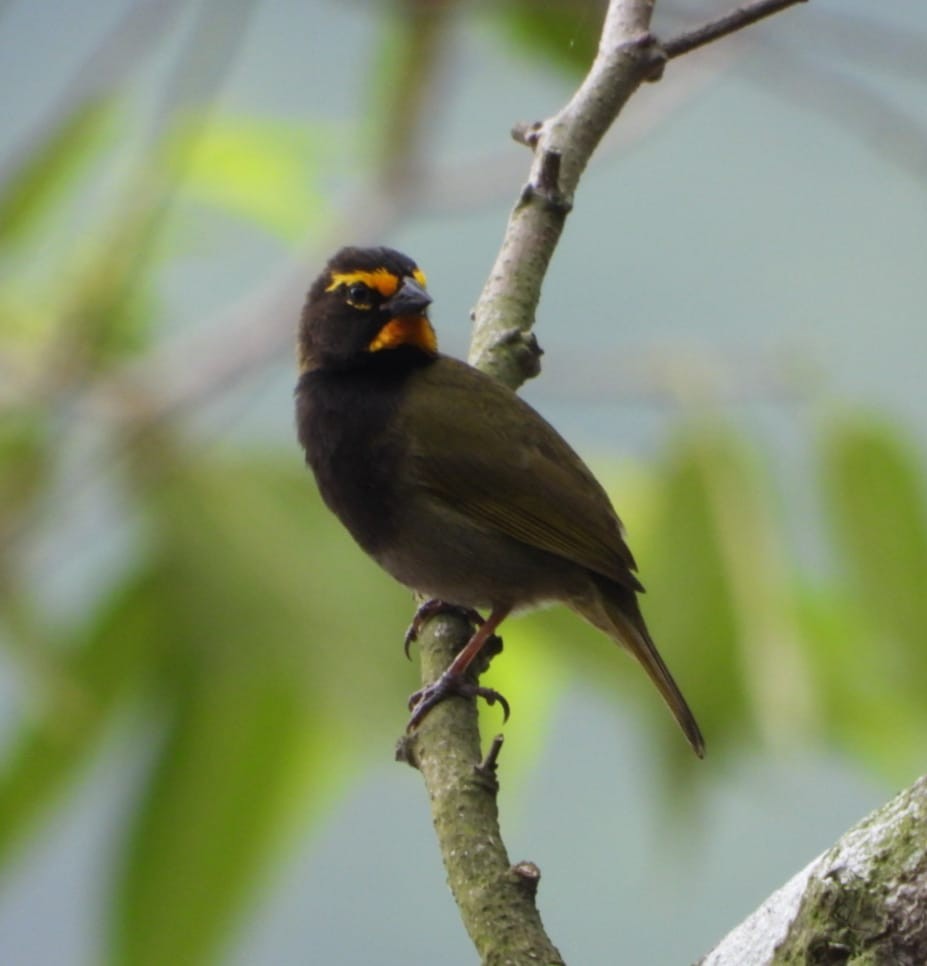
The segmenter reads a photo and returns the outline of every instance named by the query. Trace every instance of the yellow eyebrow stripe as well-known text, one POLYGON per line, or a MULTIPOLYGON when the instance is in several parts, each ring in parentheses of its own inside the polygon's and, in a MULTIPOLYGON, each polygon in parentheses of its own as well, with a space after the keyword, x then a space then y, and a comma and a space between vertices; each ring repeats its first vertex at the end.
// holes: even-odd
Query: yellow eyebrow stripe
POLYGON ((328 293, 343 285, 348 286, 358 282, 364 284, 377 291, 385 297, 389 297, 396 293, 399 286, 399 280, 395 274, 383 267, 372 271, 337 272, 333 273, 331 282, 326 289, 328 293))
MULTIPOLYGON (((348 286, 355 283, 362 283, 379 292, 383 297, 388 298, 395 294, 399 286, 399 280, 395 274, 386 268, 379 268, 371 271, 361 270, 350 272, 338 272, 332 273, 330 284, 326 287, 326 292, 331 292, 343 285, 348 286)), ((413 272, 413 277, 423 287, 427 287, 427 280, 425 274, 417 267, 413 272)))

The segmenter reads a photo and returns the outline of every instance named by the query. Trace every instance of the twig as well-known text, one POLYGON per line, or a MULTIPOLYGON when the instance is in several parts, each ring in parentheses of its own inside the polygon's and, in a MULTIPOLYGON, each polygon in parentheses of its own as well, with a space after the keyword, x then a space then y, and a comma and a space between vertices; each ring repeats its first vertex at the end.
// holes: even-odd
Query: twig
POLYGON ((753 0, 753 2, 742 5, 724 16, 678 36, 661 45, 668 59, 675 58, 730 34, 798 3, 807 2, 807 0, 753 0))
POLYGON ((497 734, 492 741, 490 748, 483 760, 477 767, 477 772, 486 778, 495 782, 499 755, 504 742, 504 736, 501 734, 497 734))

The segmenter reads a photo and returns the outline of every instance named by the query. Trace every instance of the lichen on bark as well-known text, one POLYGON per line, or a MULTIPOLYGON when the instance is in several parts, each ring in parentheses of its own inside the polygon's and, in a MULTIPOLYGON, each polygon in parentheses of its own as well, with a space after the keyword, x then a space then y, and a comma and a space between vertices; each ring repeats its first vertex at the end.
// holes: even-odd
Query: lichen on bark
POLYGON ((843 964, 883 966, 923 966, 927 961, 927 778, 923 778, 850 831, 816 863, 796 915, 785 938, 778 944, 773 961, 778 964, 843 964))

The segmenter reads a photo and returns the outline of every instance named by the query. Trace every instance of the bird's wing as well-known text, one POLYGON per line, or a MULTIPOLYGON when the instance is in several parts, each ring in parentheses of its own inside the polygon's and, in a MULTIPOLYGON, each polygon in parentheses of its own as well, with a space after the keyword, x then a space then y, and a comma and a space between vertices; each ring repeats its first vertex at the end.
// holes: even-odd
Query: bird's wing
POLYGON ((405 400, 404 436, 408 446, 410 472, 414 482, 478 523, 490 527, 524 543, 572 561, 635 590, 643 589, 634 575, 635 563, 623 537, 621 524, 600 484, 564 439, 530 406, 495 380, 458 361, 444 357, 418 379, 405 400))

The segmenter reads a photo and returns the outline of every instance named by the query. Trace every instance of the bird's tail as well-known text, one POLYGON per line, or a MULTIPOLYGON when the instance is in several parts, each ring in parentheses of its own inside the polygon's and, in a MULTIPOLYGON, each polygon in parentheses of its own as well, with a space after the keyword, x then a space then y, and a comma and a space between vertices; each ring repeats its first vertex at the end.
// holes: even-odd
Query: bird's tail
POLYGON ((704 758, 705 744, 701 731, 691 710, 652 640, 641 613, 634 592, 612 582, 597 582, 599 592, 596 609, 583 607, 581 611, 587 619, 629 650, 641 664, 679 724, 686 738, 699 758, 704 758))

